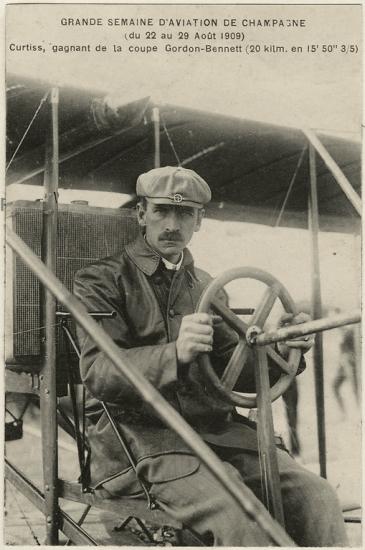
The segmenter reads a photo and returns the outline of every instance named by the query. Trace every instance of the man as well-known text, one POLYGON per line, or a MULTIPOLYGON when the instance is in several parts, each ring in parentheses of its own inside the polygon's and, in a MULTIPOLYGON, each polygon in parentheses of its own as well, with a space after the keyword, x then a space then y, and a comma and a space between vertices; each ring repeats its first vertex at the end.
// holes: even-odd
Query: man
POLYGON ((339 347, 339 362, 336 374, 332 384, 332 386, 336 400, 343 417, 344 419, 346 416, 346 409, 344 400, 341 393, 341 387, 347 380, 351 385, 352 390, 358 406, 360 399, 359 390, 360 388, 358 372, 359 367, 356 361, 355 338, 355 331, 353 327, 346 327, 341 330, 341 339, 339 347))
MULTIPOLYGON (((136 211, 142 234, 119 255, 102 260, 78 272, 75 282, 75 292, 90 311, 116 311, 115 318, 102 320, 101 325, 112 337, 120 348, 121 356, 130 360, 199 434, 222 460, 227 470, 238 485, 244 482, 261 499, 261 481, 255 425, 236 413, 235 409, 208 390, 197 360, 199 353, 208 352, 215 369, 221 373, 235 346, 237 337, 223 321, 204 313, 194 313, 201 294, 212 278, 194 266, 192 257, 186 246, 201 225, 205 206, 211 198, 209 185, 194 171, 178 167, 165 167, 152 170, 137 179, 137 195, 141 198, 136 211)), ((249 520, 181 439, 158 418, 151 407, 140 398, 118 370, 80 329, 82 379, 88 391, 88 434, 92 450, 91 477, 95 487, 102 487, 113 495, 138 494, 141 490, 134 472, 120 448, 98 400, 104 400, 111 404, 114 416, 136 460, 138 472, 150 487, 151 494, 170 508, 172 514, 203 537, 207 543, 225 546, 267 546, 270 540, 253 521, 249 520)), ((287 531, 297 544, 308 546, 347 545, 341 512, 334 492, 326 482, 297 465, 284 450, 277 450, 287 531)), ((245 368, 245 376, 238 386, 242 391, 252 389, 253 378, 245 368)), ((288 343, 306 351, 314 341, 300 340, 288 343)), ((281 344, 278 351, 285 356, 288 346, 281 344)), ((275 369, 271 369, 271 378, 275 380, 275 369)), ((303 321, 303 315, 293 322, 303 321)))

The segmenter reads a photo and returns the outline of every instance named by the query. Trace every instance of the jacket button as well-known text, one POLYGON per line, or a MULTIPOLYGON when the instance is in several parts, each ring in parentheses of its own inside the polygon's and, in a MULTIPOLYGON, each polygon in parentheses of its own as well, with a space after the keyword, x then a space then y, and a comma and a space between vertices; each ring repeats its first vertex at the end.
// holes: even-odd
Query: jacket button
POLYGON ((169 311, 169 317, 172 318, 175 316, 175 312, 173 308, 170 308, 169 311))

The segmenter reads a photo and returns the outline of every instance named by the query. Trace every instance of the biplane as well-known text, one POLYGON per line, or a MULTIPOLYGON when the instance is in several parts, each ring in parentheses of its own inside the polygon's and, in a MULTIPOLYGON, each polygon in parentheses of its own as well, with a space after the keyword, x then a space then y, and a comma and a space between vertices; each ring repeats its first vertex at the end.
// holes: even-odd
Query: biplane
MULTIPOLYGON (((84 412, 77 399, 79 380, 77 343, 74 336, 75 323, 79 324, 116 365, 140 394, 197 455, 249 517, 253 517, 276 546, 294 546, 284 528, 274 449, 274 437, 271 402, 287 391, 297 371, 289 359, 278 383, 270 390, 263 345, 317 332, 314 356, 320 474, 326 478, 326 444, 324 416, 323 355, 322 332, 337 327, 360 323, 360 311, 352 311, 330 317, 322 317, 319 269, 318 235, 320 230, 358 232, 360 225, 360 148, 358 144, 340 138, 316 135, 312 130, 287 128, 170 105, 155 104, 148 96, 124 105, 100 93, 53 86, 14 77, 7 80, 7 185, 43 185, 43 199, 39 201, 17 200, 6 205, 6 334, 5 367, 6 391, 31 395, 40 403, 43 463, 43 487, 38 487, 9 460, 5 458, 5 477, 45 515, 46 544, 58 544, 60 531, 74 544, 97 544, 81 525, 92 505, 116 511, 124 518, 123 527, 134 517, 147 532, 144 521, 174 526, 184 534, 184 528, 166 514, 163 504, 152 501, 141 478, 144 499, 119 498, 117 502, 88 486, 88 463, 89 451, 85 430, 84 412), (115 344, 97 325, 95 317, 114 312, 94 312, 90 316, 71 292, 73 276, 76 270, 100 257, 112 254, 136 235, 137 226, 133 212, 136 176, 153 167, 173 164, 191 167, 212 184, 213 202, 207 216, 219 220, 242 220, 265 225, 309 228, 311 233, 313 276, 312 322, 276 330, 266 330, 265 321, 277 296, 287 311, 295 311, 295 304, 285 288, 270 275, 258 269, 244 267, 226 272, 209 286, 200 304, 201 311, 217 311, 238 333, 243 344, 253 347, 257 355, 256 395, 241 395, 234 391, 234 382, 243 365, 236 363, 222 381, 213 372, 207 356, 201 358, 202 368, 218 392, 237 406, 257 409, 260 444, 265 451, 271 507, 268 511, 252 494, 239 491, 227 476, 219 461, 193 430, 147 381, 121 357, 115 344), (223 308, 216 298, 217 291, 237 278, 258 280, 269 288, 267 296, 257 307, 223 308), (82 203, 61 204, 58 199, 60 188, 124 193, 128 199, 121 209, 90 206, 82 203), (59 427, 75 438, 81 475, 75 480, 61 479, 58 473, 57 439, 59 427), (85 504, 85 511, 78 522, 61 509, 60 499, 68 499, 85 504), (72 412, 65 411, 60 404, 69 395, 72 412), (276 284, 280 288, 276 297, 271 292, 276 284)), ((200 544, 190 532, 179 539, 181 543, 200 544)), ((131 454, 114 425, 123 453, 131 454)), ((113 419, 107 403, 102 404, 113 426, 113 419)))

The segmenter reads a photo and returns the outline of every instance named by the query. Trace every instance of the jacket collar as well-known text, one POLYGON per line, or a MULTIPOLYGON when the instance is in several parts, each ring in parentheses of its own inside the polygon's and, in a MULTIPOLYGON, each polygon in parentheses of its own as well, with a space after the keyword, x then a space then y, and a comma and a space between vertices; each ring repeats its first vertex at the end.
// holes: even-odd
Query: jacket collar
MULTIPOLYGON (((132 262, 142 271, 148 276, 151 276, 157 269, 161 261, 161 256, 154 250, 150 247, 143 237, 141 232, 134 241, 126 245, 125 250, 132 262)), ((189 250, 185 247, 183 256, 182 267, 187 269, 195 277, 193 258, 189 250)))

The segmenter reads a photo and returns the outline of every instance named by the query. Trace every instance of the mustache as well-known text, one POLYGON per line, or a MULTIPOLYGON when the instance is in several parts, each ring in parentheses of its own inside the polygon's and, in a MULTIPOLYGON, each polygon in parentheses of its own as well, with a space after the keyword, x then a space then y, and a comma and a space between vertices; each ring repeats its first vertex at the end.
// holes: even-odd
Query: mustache
POLYGON ((159 240, 168 240, 173 241, 180 242, 183 240, 179 232, 164 232, 159 236, 159 240))

